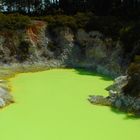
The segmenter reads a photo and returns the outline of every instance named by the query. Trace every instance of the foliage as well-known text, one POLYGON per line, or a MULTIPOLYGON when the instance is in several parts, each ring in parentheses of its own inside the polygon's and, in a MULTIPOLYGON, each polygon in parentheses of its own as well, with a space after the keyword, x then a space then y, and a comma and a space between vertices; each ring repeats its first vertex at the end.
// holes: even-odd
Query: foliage
POLYGON ((3 11, 10 13, 16 12, 24 14, 33 15, 40 15, 53 14, 57 12, 63 11, 64 14, 72 15, 77 13, 78 12, 93 12, 97 15, 103 15, 101 16, 108 15, 115 15, 120 16, 118 15, 135 17, 132 15, 139 16, 140 10, 139 11, 140 5, 140 1, 138 0, 0 0, 0 10, 3 11))
POLYGON ((54 16, 48 16, 43 19, 48 23, 48 28, 51 30, 57 27, 68 27, 74 30, 77 28, 77 27, 74 17, 65 15, 58 15, 54 16))
POLYGON ((140 55, 136 55, 134 58, 134 62, 136 63, 140 63, 140 55))
POLYGON ((50 31, 52 31, 56 28, 61 27, 68 27, 72 29, 72 30, 76 32, 79 28, 85 29, 86 31, 97 30, 101 32, 107 36, 111 36, 113 38, 118 39, 119 37, 120 31, 123 27, 123 22, 118 19, 117 17, 111 16, 95 16, 93 13, 89 12, 87 13, 77 13, 76 15, 72 16, 62 15, 48 16, 40 18, 42 20, 46 21, 48 23, 48 27, 50 31))
POLYGON ((88 31, 93 30, 97 30, 103 33, 107 36, 111 36, 113 38, 118 38, 120 29, 123 27, 123 22, 118 19, 117 17, 113 16, 93 16, 89 21, 86 26, 86 30, 88 31))
POLYGON ((17 14, 13 14, 5 15, 0 13, 0 28, 1 30, 6 29, 12 30, 19 29, 23 29, 29 26, 31 22, 30 18, 29 17, 17 14))
POLYGON ((138 96, 136 97, 140 96, 140 84, 139 86, 140 82, 140 63, 132 63, 129 68, 128 72, 129 78, 128 84, 125 86, 123 90, 126 95, 135 96, 135 97, 138 96))
POLYGON ((74 14, 74 18, 78 28, 84 28, 84 30, 90 21, 93 16, 94 18, 94 14, 90 12, 86 13, 80 13, 78 12, 75 16, 74 14))
POLYGON ((136 41, 138 41, 140 38, 140 21, 136 21, 138 22, 134 22, 127 26, 122 29, 120 33, 120 38, 124 45, 124 48, 125 52, 131 52, 134 45, 135 45, 136 41))

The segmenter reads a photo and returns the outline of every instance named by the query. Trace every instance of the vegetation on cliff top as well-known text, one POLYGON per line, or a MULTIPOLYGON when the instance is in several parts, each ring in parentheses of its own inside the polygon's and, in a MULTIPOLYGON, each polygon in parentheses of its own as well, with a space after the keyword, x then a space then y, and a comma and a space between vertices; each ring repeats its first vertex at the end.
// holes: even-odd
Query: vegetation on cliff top
POLYGON ((19 14, 11 14, 7 15, 0 13, 0 29, 3 30, 8 30, 6 29, 11 30, 24 29, 30 25, 31 24, 31 20, 28 16, 24 16, 19 14))
POLYGON ((139 86, 140 82, 140 63, 132 63, 129 68, 128 71, 129 79, 128 83, 124 88, 123 90, 126 95, 128 95, 136 97, 140 97, 140 84, 139 86))
MULTIPOLYGON (((122 42, 124 51, 126 54, 130 53, 134 49, 135 43, 139 41, 140 36, 139 31, 140 33, 140 22, 137 18, 137 20, 125 20, 116 16, 97 16, 90 12, 91 13, 77 13, 77 14, 72 16, 64 15, 57 15, 40 17, 34 18, 36 19, 43 20, 47 22, 49 31, 53 33, 54 29, 58 28, 59 27, 68 27, 72 29, 75 32, 79 29, 81 28, 87 31, 87 32, 92 31, 99 31, 105 35, 106 36, 110 37, 114 40, 119 40, 122 42)), ((140 52, 137 52, 137 56, 138 54, 139 56, 140 52)))

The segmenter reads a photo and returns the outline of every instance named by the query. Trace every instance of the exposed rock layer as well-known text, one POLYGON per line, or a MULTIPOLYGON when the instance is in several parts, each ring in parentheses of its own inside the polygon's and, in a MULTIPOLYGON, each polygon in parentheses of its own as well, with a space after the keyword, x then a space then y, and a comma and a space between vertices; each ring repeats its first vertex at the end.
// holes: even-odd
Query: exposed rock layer
POLYGON ((100 73, 114 77, 116 77, 124 73, 127 67, 127 64, 123 62, 123 54, 122 45, 120 41, 114 41, 110 38, 106 37, 101 33, 97 31, 93 31, 87 32, 82 29, 77 30, 79 31, 74 32, 69 28, 66 27, 54 29, 53 33, 48 31, 45 23, 40 21, 34 21, 34 25, 27 29, 22 31, 9 32, 5 33, 0 33, 0 64, 7 63, 7 64, 14 63, 31 63, 46 62, 51 59, 52 60, 60 60, 65 66, 72 67, 80 67, 93 69, 100 73))

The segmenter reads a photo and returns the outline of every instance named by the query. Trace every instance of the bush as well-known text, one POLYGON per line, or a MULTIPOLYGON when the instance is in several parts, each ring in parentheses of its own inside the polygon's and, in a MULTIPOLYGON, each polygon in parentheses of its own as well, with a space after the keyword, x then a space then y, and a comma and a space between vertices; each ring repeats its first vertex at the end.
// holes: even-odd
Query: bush
POLYGON ((72 16, 62 15, 48 16, 40 18, 42 20, 46 21, 48 23, 48 27, 50 30, 50 31, 54 29, 54 28, 61 27, 68 27, 72 29, 73 31, 77 31, 80 28, 82 28, 86 30, 86 31, 97 30, 108 36, 111 36, 113 38, 118 39, 120 34, 120 31, 123 27, 123 22, 118 19, 117 17, 111 16, 96 16, 92 13, 77 13, 76 15, 72 16))
POLYGON ((55 16, 47 16, 43 18, 42 19, 48 23, 48 28, 49 30, 53 30, 54 28, 61 27, 68 27, 72 29, 72 30, 76 30, 77 28, 76 22, 74 18, 75 17, 63 15, 57 15, 55 16))
POLYGON ((134 58, 134 62, 136 63, 140 63, 140 55, 135 55, 134 58))
POLYGON ((71 28, 74 32, 75 31, 80 28, 84 28, 84 30, 86 26, 90 19, 92 15, 91 13, 78 13, 74 16, 61 15, 49 16, 48 16, 40 18, 40 19, 45 21, 48 23, 48 27, 51 31, 52 30, 55 28, 60 27, 67 27, 71 28))
POLYGON ((117 39, 119 38, 119 34, 120 30, 123 26, 123 24, 117 17, 111 16, 103 16, 97 17, 99 16, 93 16, 89 21, 86 27, 86 30, 89 31, 93 30, 97 30, 103 33, 104 35, 112 37, 113 39, 117 39))
POLYGON ((138 22, 136 23, 134 22, 129 25, 123 28, 120 33, 120 38, 124 45, 124 48, 125 52, 131 52, 133 48, 133 47, 135 44, 140 38, 140 22, 138 22))
POLYGON ((14 30, 19 29, 24 29, 30 25, 31 23, 31 21, 29 17, 27 16, 25 16, 17 14, 10 14, 8 15, 0 14, 0 28, 1 30, 4 29, 14 30))
POLYGON ((131 64, 128 70, 128 74, 130 78, 129 79, 128 84, 125 86, 123 90, 126 95, 134 96, 135 97, 139 97, 140 95, 140 64, 138 63, 135 63, 131 64))
POLYGON ((85 29, 91 18, 94 17, 94 14, 90 13, 77 13, 74 17, 78 28, 84 28, 85 29))

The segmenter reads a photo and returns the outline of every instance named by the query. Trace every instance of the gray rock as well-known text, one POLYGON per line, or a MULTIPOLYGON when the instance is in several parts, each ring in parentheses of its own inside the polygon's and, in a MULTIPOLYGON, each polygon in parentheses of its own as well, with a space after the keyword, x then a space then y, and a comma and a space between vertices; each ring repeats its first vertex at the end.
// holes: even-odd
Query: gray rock
POLYGON ((7 89, 0 87, 0 98, 4 100, 2 101, 4 101, 6 105, 10 103, 13 103, 14 101, 12 95, 10 95, 9 91, 7 89))
POLYGON ((4 100, 5 99, 0 98, 0 108, 4 107, 5 105, 6 107, 6 104, 4 100))
POLYGON ((116 100, 114 106, 115 104, 115 107, 120 109, 122 105, 122 104, 121 100, 117 99, 119 100, 116 100))
POLYGON ((115 92, 120 93, 122 92, 122 88, 126 85, 127 85, 128 81, 128 76, 121 76, 119 77, 114 80, 114 84, 106 88, 106 90, 110 91, 111 90, 115 92))
POLYGON ((109 96, 112 97, 112 96, 115 97, 117 93, 117 91, 109 90, 109 96))
POLYGON ((0 98, 4 98, 2 97, 7 96, 8 92, 8 91, 1 87, 0 88, 0 98))
POLYGON ((111 105, 110 99, 109 101, 106 97, 100 96, 89 96, 89 99, 88 99, 92 104, 96 104, 108 106, 111 105))

